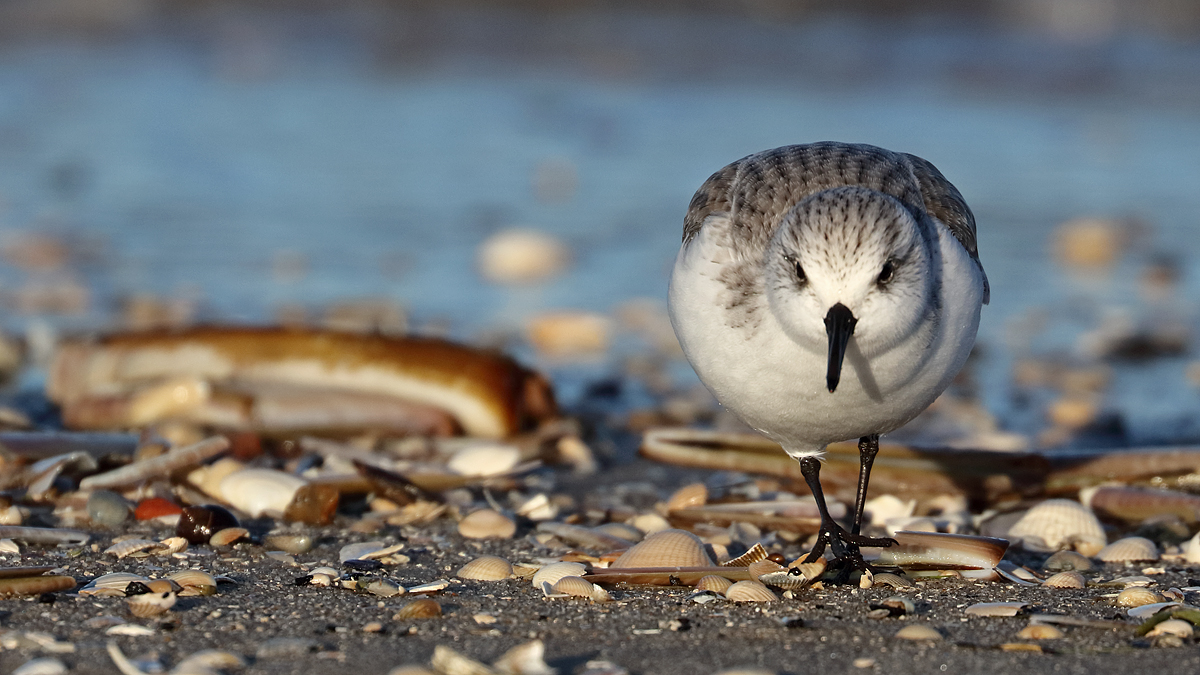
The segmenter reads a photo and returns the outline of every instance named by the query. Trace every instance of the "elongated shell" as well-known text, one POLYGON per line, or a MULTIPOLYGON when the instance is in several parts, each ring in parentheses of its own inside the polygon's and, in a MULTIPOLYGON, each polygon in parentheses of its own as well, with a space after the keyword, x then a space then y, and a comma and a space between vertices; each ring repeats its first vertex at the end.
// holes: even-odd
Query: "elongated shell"
POLYGON ((1007 617, 1015 616, 1028 604, 1021 602, 987 602, 973 604, 965 609, 965 614, 969 616, 994 617, 1002 616, 1007 617))
POLYGON ((628 550, 612 563, 611 568, 674 567, 706 567, 715 565, 705 550, 703 542, 694 534, 683 530, 667 529, 652 534, 628 550))
POLYGON ((566 562, 548 564, 541 568, 533 575, 532 582, 533 588, 542 589, 544 584, 548 584, 552 587, 561 579, 568 576, 581 576, 586 572, 586 568, 582 563, 566 562))
POLYGON ((201 570, 190 569, 175 572, 165 577, 177 584, 183 589, 177 594, 181 597, 214 595, 217 590, 217 582, 213 576, 201 570))
POLYGON ((31 595, 37 595, 71 589, 78 585, 73 577, 62 575, 43 575, 37 576, 0 578, 0 598, 7 597, 31 595))
MULTIPOLYGON (((210 546, 219 547, 228 546, 247 538, 249 535, 249 531, 241 527, 228 527, 217 531, 210 537, 209 542, 210 546)), ((176 539, 183 539, 181 536, 176 539)))
POLYGON ((408 602, 399 608, 393 618, 395 620, 419 619, 436 618, 442 616, 442 610, 440 604, 435 600, 431 598, 420 598, 408 602))
POLYGON ((464 537, 474 539, 507 539, 512 538, 516 531, 516 523, 510 518, 492 509, 481 509, 465 516, 458 524, 458 531, 464 537))
POLYGON ((704 590, 723 595, 734 582, 724 577, 713 575, 703 576, 697 583, 695 587, 699 590, 704 590))
POLYGON ((1080 589, 1086 587, 1086 581, 1082 574, 1076 571, 1064 571, 1055 574, 1046 579, 1042 584, 1046 586, 1063 589, 1070 588, 1080 589))
POLYGON ((513 566, 506 560, 496 556, 483 556, 471 561, 458 570, 457 576, 464 579, 495 581, 510 578, 513 574, 513 566))
POLYGON ((1102 526, 1093 512, 1078 502, 1065 499, 1051 499, 1036 505, 1010 527, 1006 537, 1011 541, 1018 542, 1026 549, 1044 552, 1051 552, 1074 547, 1083 549, 1082 552, 1093 552, 1106 544, 1107 539, 1102 526))
POLYGON ((731 585, 725 592, 725 596, 728 600, 736 602, 770 602, 778 600, 778 596, 765 585, 757 581, 740 581, 731 585))
POLYGON ((1116 541, 1100 550, 1094 557, 1104 562, 1154 561, 1159 559, 1159 552, 1154 542, 1142 537, 1128 537, 1116 541))
POLYGON ((901 531, 894 534, 897 544, 881 550, 878 563, 882 566, 898 566, 913 569, 992 569, 997 565, 1007 549, 1008 542, 1002 539, 965 535, 901 531))
POLYGON ((128 597, 127 602, 130 613, 135 616, 144 618, 161 615, 173 607, 176 601, 176 593, 171 591, 159 593, 145 593, 128 597))

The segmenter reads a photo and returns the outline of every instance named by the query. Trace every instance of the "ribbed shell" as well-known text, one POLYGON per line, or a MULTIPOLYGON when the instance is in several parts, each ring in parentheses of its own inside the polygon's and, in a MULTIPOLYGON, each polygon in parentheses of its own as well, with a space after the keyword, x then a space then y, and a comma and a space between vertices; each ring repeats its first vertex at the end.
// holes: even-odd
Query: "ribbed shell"
POLYGON ((151 555, 165 549, 163 545, 156 541, 141 539, 129 539, 115 543, 103 552, 113 554, 120 558, 132 555, 136 557, 143 557, 151 555))
POLYGON ((170 591, 160 593, 144 593, 127 598, 127 603, 130 613, 137 617, 145 618, 161 615, 173 607, 176 601, 176 594, 170 591))
POLYGON ((1080 544, 1092 547, 1103 547, 1107 541, 1102 525, 1092 511, 1078 502, 1065 499, 1051 499, 1034 506, 1009 529, 1007 537, 1010 541, 1019 542, 1026 549, 1045 552, 1061 550, 1080 544))
POLYGON ((758 579, 764 575, 781 572, 786 572, 787 568, 771 560, 763 560, 754 562, 748 565, 747 571, 753 579, 758 579))
POLYGON ((579 597, 585 597, 590 598, 593 596, 596 586, 589 581, 578 576, 569 576, 564 577, 554 584, 552 589, 554 593, 563 594, 579 597))
POLYGON ((1042 584, 1054 588, 1072 588, 1078 589, 1086 587, 1086 581, 1082 574, 1076 571, 1064 571, 1055 574, 1046 579, 1042 584))
POLYGON ((582 563, 566 562, 560 562, 547 565, 538 570, 533 576, 532 581, 533 588, 542 589, 543 584, 549 584, 551 587, 561 579, 568 576, 581 576, 586 572, 586 568, 582 563))
POLYGON ((765 585, 757 581, 740 581, 731 585, 725 592, 725 596, 728 600, 736 602, 770 602, 778 600, 778 596, 765 585))
POLYGON ((803 576, 808 580, 814 580, 820 577, 824 572, 827 566, 827 560, 824 558, 819 558, 813 562, 803 562, 806 556, 803 556, 789 564, 789 568, 798 568, 803 576))
POLYGON ((420 598, 409 602, 399 608, 392 619, 397 620, 436 618, 442 615, 441 605, 436 601, 430 598, 420 598))
POLYGON ((727 578, 715 575, 708 575, 701 578, 697 583, 696 588, 699 590, 709 591, 723 595, 730 586, 734 583, 727 578))
POLYGON ((165 548, 159 553, 168 555, 184 551, 188 546, 188 542, 185 538, 176 536, 164 539, 159 543, 165 548))
POLYGON ((766 559, 769 554, 765 548, 761 543, 756 543, 751 548, 741 555, 736 558, 726 561, 720 565, 724 567, 738 567, 747 566, 755 562, 766 559))
POLYGON ((1074 551, 1059 551, 1048 558, 1044 565, 1044 569, 1048 571, 1076 571, 1083 572, 1092 570, 1094 566, 1090 560, 1086 556, 1074 551))
POLYGON ((509 539, 515 534, 516 526, 515 521, 500 513, 490 509, 481 509, 466 516, 458 523, 458 531, 464 537, 474 539, 509 539))
POLYGON ((1159 552, 1154 542, 1142 537, 1128 537, 1116 541, 1100 550, 1095 557, 1104 562, 1154 561, 1159 559, 1159 552))
POLYGON ((1125 589, 1118 594, 1115 601, 1118 606, 1125 607, 1138 607, 1154 603, 1162 602, 1163 598, 1159 594, 1144 587, 1131 587, 1125 589))
POLYGON ((695 535, 684 530, 668 529, 650 535, 620 556, 610 567, 615 568, 670 567, 701 567, 716 566, 705 550, 703 542, 695 535))
POLYGON ((471 561, 458 570, 457 576, 464 579, 493 581, 507 579, 513 575, 513 568, 510 562, 497 556, 482 556, 471 561))

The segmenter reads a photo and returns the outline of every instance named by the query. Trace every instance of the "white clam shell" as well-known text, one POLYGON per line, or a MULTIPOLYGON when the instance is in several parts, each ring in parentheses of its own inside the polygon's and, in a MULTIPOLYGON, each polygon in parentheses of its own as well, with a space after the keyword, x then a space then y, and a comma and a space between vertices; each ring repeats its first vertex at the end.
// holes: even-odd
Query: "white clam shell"
POLYGON ((516 522, 503 514, 491 509, 482 509, 466 515, 458 524, 458 531, 464 537, 472 539, 511 539, 516 531, 516 522))
POLYGON ((1163 601, 1163 597, 1155 592, 1143 587, 1131 587, 1123 590, 1116 597, 1115 601, 1118 606, 1125 607, 1138 607, 1154 603, 1158 603, 1163 601))
POLYGON ((227 476, 220 482, 219 489, 222 498, 229 504, 255 518, 268 513, 281 515, 299 489, 308 482, 295 475, 268 469, 251 468, 234 472, 227 476))
POLYGON ((151 540, 139 539, 128 539, 115 543, 103 552, 113 554, 120 558, 128 556, 143 557, 152 555, 167 548, 159 542, 151 540))
POLYGON ((778 596, 765 585, 757 581, 740 581, 731 585, 726 591, 725 596, 728 600, 736 602, 770 602, 778 600, 778 596))
POLYGON ((1086 587, 1086 581, 1082 574, 1076 571, 1064 571, 1055 574, 1044 580, 1043 585, 1055 588, 1071 588, 1080 589, 1086 587))
POLYGON ((1093 512, 1079 502, 1065 499, 1051 499, 1034 506, 1010 527, 1006 537, 1011 541, 1018 542, 1026 549, 1044 552, 1058 551, 1082 544, 1086 547, 1103 547, 1107 542, 1103 527, 1093 512))
POLYGON ((177 584, 182 588, 177 595, 182 597, 193 596, 208 596, 216 593, 217 582, 213 576, 201 570, 189 569, 172 573, 165 578, 177 584))
POLYGON ((548 584, 551 588, 561 579, 568 576, 581 576, 586 573, 586 568, 582 563, 568 562, 559 562, 544 566, 533 575, 532 584, 534 588, 544 590, 543 584, 548 584))
POLYGON ((966 608, 965 613, 969 616, 994 617, 1010 617, 1015 616, 1028 604, 1021 602, 990 602, 986 603, 976 603, 966 608))
POLYGON ((79 595, 88 596, 109 596, 113 597, 124 596, 126 587, 132 582, 149 583, 149 579, 139 575, 123 572, 117 572, 100 576, 78 590, 79 595))
POLYGON ((1094 556, 1099 560, 1106 562, 1154 561, 1159 559, 1159 552, 1154 542, 1142 537, 1128 537, 1116 541, 1104 547, 1094 556))
POLYGON ((589 581, 579 576, 566 576, 555 583, 552 588, 552 592, 556 594, 564 594, 572 596, 590 598, 593 596, 596 586, 589 581))
POLYGON ((503 474, 513 469, 520 462, 520 452, 515 446, 493 443, 468 446, 458 451, 447 461, 447 467, 456 473, 466 476, 493 476, 503 474))
POLYGON ((1168 619, 1158 624, 1146 634, 1149 638, 1161 635, 1171 635, 1183 638, 1191 638, 1194 632, 1194 629, 1191 623, 1180 619, 1168 619))
POLYGON ((628 550, 612 563, 611 568, 670 567, 702 567, 716 566, 705 550, 703 542, 695 534, 683 530, 669 529, 653 533, 628 550))
POLYGON ((458 570, 456 576, 465 579, 495 581, 510 578, 513 574, 513 568, 510 562, 497 556, 483 556, 471 561, 458 570))

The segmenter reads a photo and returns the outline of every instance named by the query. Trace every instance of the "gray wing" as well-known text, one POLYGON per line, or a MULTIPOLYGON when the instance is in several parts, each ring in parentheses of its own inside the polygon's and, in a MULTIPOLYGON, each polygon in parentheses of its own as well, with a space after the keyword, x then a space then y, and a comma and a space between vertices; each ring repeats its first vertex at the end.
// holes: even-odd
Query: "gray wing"
POLYGON ((983 276, 984 292, 983 304, 988 304, 990 297, 990 285, 978 255, 976 229, 976 224, 973 214, 957 188, 947 180, 933 164, 922 158, 909 154, 905 154, 912 166, 913 174, 919 184, 925 207, 928 212, 949 227, 950 231, 961 243, 978 266, 983 276))

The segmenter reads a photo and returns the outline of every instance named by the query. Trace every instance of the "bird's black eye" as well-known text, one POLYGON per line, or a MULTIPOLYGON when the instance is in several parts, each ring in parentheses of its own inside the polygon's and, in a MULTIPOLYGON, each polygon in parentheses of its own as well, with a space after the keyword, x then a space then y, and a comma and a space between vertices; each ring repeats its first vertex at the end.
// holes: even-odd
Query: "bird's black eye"
POLYGON ((795 259, 793 262, 798 283, 803 286, 807 281, 807 277, 799 261, 795 259))
POLYGON ((886 285, 892 281, 894 272, 894 265, 893 261, 889 259, 885 263, 878 277, 877 282, 881 286, 886 285))

